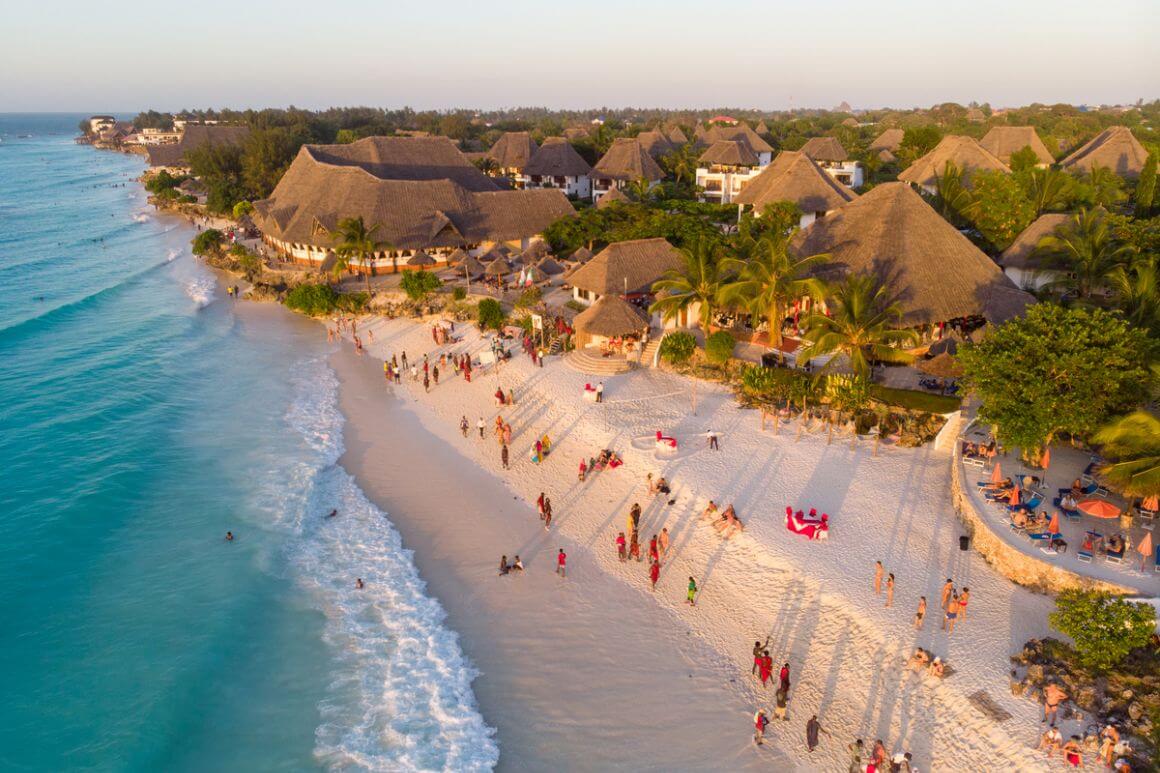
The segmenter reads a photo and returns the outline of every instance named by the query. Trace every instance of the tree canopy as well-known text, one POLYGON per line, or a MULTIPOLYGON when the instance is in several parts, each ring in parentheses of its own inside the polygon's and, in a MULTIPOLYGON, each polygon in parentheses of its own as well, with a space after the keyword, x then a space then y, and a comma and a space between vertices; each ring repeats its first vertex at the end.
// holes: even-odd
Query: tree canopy
POLYGON ((1056 629, 1070 637, 1075 643, 1076 653, 1081 664, 1098 672, 1106 671, 1120 663, 1135 649, 1146 646, 1155 630, 1155 609, 1147 604, 1133 602, 1101 592, 1072 590, 1061 593, 1056 599, 1056 610, 1049 615, 1049 623, 1056 629))

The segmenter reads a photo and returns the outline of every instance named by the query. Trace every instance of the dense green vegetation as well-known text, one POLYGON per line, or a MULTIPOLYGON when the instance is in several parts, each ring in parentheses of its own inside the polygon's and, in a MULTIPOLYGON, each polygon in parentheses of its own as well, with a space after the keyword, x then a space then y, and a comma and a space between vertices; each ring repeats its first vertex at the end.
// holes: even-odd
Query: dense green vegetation
POLYGON ((351 313, 361 312, 366 306, 368 299, 367 295, 360 293, 339 294, 333 287, 326 284, 303 284, 291 289, 285 298, 285 305, 294 310, 312 316, 324 316, 338 312, 351 313))
POLYGON ((672 364, 678 365, 688 363, 696 349, 696 339, 692 334, 682 331, 666 334, 660 345, 659 354, 662 359, 672 364))
POLYGON ((442 281, 434 273, 423 271, 407 271, 402 275, 400 286, 410 299, 420 301, 436 290, 442 285, 442 281))
POLYGON ((1155 609, 1147 603, 1136 603, 1101 592, 1072 590, 1061 593, 1056 599, 1056 610, 1049 615, 1049 623, 1056 629, 1072 638, 1079 662, 1084 666, 1098 672, 1104 672, 1121 663, 1133 650, 1146 646, 1155 630, 1155 609))
POLYGON ((477 308, 477 321, 480 328, 485 330, 488 329, 498 330, 502 328, 506 320, 506 316, 499 301, 491 298, 485 298, 480 301, 477 308))

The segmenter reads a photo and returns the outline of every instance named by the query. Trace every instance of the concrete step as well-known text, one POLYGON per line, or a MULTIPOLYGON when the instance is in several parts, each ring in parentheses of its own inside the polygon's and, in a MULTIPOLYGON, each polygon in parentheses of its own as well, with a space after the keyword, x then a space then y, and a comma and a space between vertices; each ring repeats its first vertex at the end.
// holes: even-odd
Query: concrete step
POLYGON ((570 367, 582 373, 593 375, 613 375, 627 372, 633 368, 635 364, 627 361, 622 358, 607 358, 591 354, 583 350, 576 350, 568 354, 565 358, 570 367))

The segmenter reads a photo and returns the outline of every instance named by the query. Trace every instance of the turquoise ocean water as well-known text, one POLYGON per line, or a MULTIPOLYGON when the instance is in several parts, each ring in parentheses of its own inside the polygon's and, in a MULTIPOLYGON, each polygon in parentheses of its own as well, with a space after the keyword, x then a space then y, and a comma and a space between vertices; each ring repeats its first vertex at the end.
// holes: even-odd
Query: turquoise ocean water
POLYGON ((276 307, 232 302, 188 251, 191 227, 152 212, 138 183, 142 159, 73 144, 78 115, 0 115, 0 615, 0 770, 158 770, 487 769, 499 753, 470 693, 471 670, 384 513, 375 509, 340 466, 342 420, 322 329, 276 307), (369 580, 367 592, 352 588, 355 575, 369 580), (322 518, 334 506, 341 518, 322 518))

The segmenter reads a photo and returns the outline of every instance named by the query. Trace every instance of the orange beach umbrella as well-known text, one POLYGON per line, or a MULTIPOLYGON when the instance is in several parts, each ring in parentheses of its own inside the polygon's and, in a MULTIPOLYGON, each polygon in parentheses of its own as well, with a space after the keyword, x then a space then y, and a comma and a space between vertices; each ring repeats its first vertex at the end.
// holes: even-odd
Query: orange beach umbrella
POLYGON ((996 484, 1000 483, 1002 481, 1002 477, 1001 466, 999 462, 996 462, 990 479, 991 483, 996 484))
POLYGON ((1040 461, 1040 465, 1042 469, 1046 470, 1049 468, 1051 459, 1050 451, 1050 447, 1045 447, 1040 461))
POLYGON ((1016 506, 1020 504, 1020 490, 1017 486, 1012 489, 1009 499, 1009 505, 1016 506))
POLYGON ((1053 515, 1048 527, 1048 532, 1051 534, 1056 534, 1060 532, 1059 523, 1059 514, 1057 510, 1053 515))
POLYGON ((1077 506, 1079 510, 1095 518, 1108 519, 1112 519, 1117 518, 1120 514, 1120 509, 1108 501, 1100 499, 1093 498, 1080 501, 1077 506))
POLYGON ((1141 566, 1141 571, 1143 571, 1148 561, 1152 556, 1153 550, 1153 544, 1151 532, 1145 532, 1144 536, 1135 549, 1144 557, 1141 566))
POLYGON ((1160 508, 1160 496, 1156 495, 1153 495, 1143 500, 1141 504, 1144 509, 1154 511, 1160 508))

